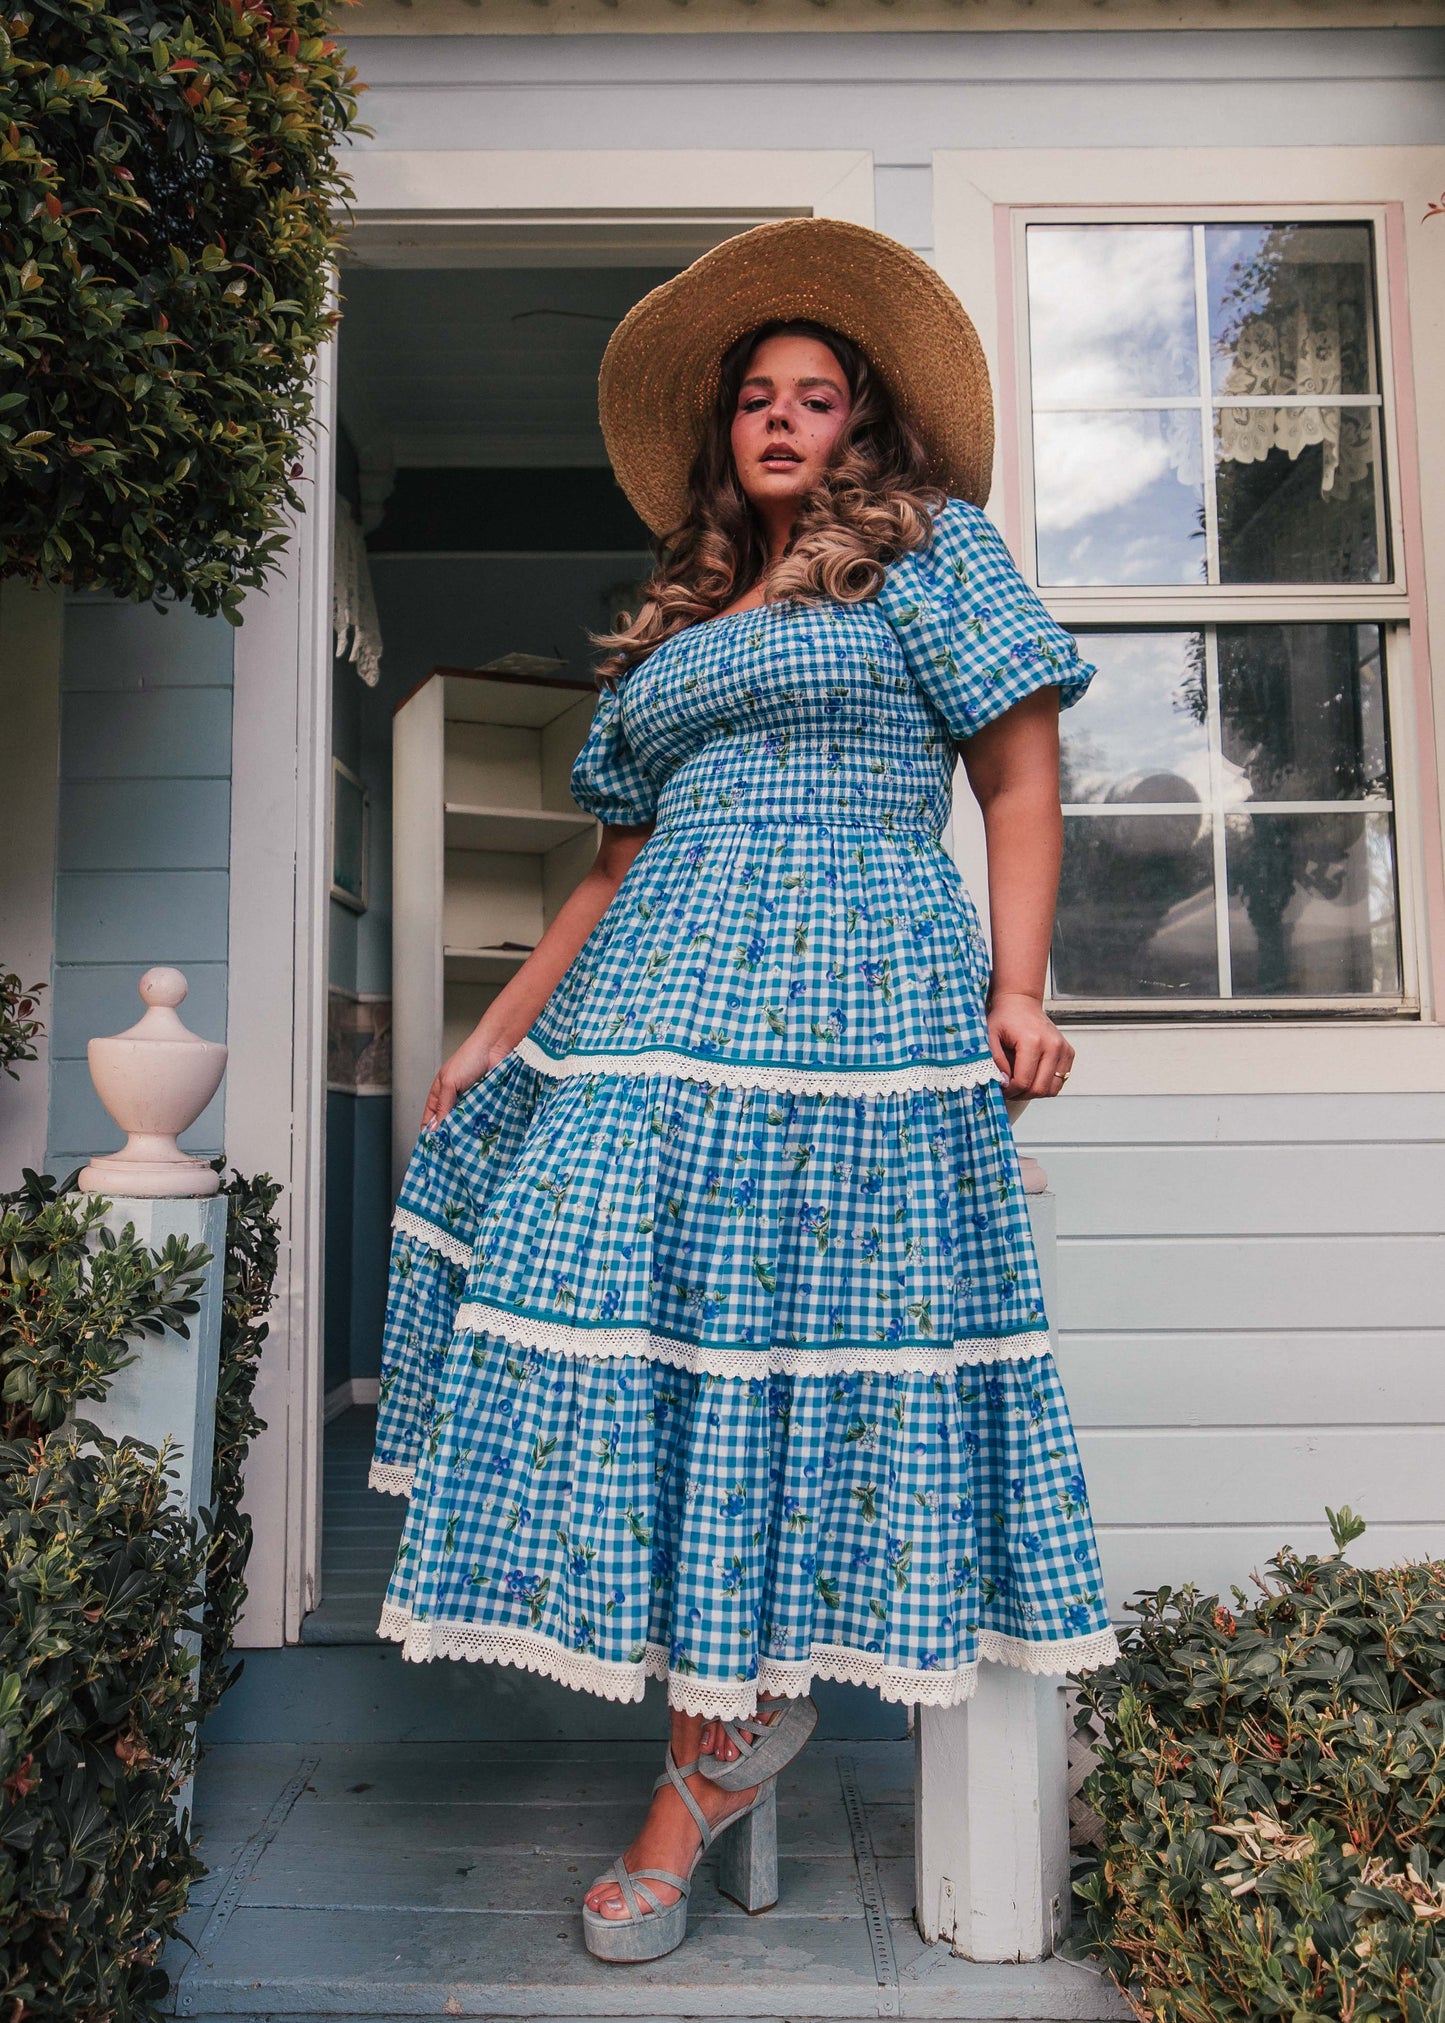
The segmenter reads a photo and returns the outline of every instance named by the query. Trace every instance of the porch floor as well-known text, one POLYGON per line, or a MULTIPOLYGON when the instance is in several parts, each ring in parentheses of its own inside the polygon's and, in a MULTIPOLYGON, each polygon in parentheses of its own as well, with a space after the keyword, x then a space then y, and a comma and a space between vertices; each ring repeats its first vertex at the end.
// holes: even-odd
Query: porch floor
POLYGON ((341 1413, 325 1427, 322 1495, 321 1604, 303 1621, 301 1637, 305 1644, 374 1644, 383 1596, 389 1580, 406 1513, 406 1500, 368 1490, 367 1480, 376 1426, 376 1408, 356 1405, 341 1413))
POLYGON ((921 1942, 912 1921, 912 1749, 904 1741, 815 1745, 786 1776, 780 1794, 781 1899, 773 1912, 752 1920, 716 1892, 711 1862, 699 1868, 689 1938, 679 1951, 651 1965, 615 1969, 593 1960, 583 1944, 578 1906, 588 1884, 628 1841, 659 1752, 653 1742, 227 1744, 209 1748, 196 1787, 200 1851, 211 1871, 194 1894, 185 1946, 173 1949, 174 2013, 186 2019, 324 2017, 574 2018, 609 2023, 625 2018, 834 2019, 885 2016, 972 2019, 1102 2019, 1128 2014, 1111 1984, 1090 1966, 1060 1959, 1031 1965, 979 1966, 921 1942), (876 1875, 882 1916, 870 1921, 859 1877, 876 1875), (850 1827, 848 1786, 862 1799, 850 1827))

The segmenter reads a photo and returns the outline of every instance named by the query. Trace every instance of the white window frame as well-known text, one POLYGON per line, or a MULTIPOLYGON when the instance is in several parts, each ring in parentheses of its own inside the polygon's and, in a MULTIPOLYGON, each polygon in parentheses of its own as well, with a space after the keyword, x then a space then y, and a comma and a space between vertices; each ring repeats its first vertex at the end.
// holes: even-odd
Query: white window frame
MULTIPOLYGON (((1101 625, 1127 616, 1131 626, 1157 621, 1171 626, 1192 623, 1319 622, 1323 615, 1366 622, 1409 620, 1408 588, 1400 527, 1398 437, 1389 305, 1387 214, 1385 206, 1339 203, 1267 207, 1258 205, 1170 206, 1016 207, 1009 212, 1013 238, 1014 326, 1017 336, 1019 468, 1026 480, 1020 487, 1022 566, 1029 581, 1038 586, 1032 466, 1032 404, 1028 396, 1029 314, 1024 238, 1029 225, 1177 225, 1362 222, 1372 226, 1379 356, 1381 432, 1392 577, 1388 582, 1301 586, 1196 584, 1190 585, 1046 586, 1041 590, 1061 623, 1101 625)), ((1209 378, 1210 361, 1200 345, 1201 392, 1153 400, 1080 401, 1069 406, 1094 413, 1114 406, 1134 412, 1149 407, 1177 409, 1289 404, 1285 397, 1239 397, 1222 401, 1213 396, 1209 378)), ((1212 487, 1206 485, 1204 495, 1210 554, 1218 554, 1212 487)), ((1302 397, 1313 405, 1370 405, 1368 397, 1302 397)), ((1064 411, 1047 402, 1037 412, 1064 411)))
MULTIPOLYGON (((1160 1020, 1192 1015, 1220 1019, 1317 1014, 1350 1019, 1419 1016, 1418 946, 1406 851, 1400 847, 1401 813, 1394 790, 1396 709, 1406 705, 1394 677, 1395 657, 1408 654, 1409 603, 1400 515, 1394 359, 1389 320, 1387 213, 1385 206, 1342 203, 1271 208, 1252 205, 1197 207, 1164 206, 1022 207, 1011 208, 1013 305, 1020 398, 1017 417, 1022 539, 1021 568, 1061 623, 1069 627, 1194 630, 1204 634, 1211 693, 1210 751, 1218 758, 1217 646, 1213 627, 1236 623, 1368 623, 1380 626, 1390 740, 1392 793, 1369 803, 1299 803, 1295 812, 1347 813, 1359 808, 1393 815, 1401 988, 1375 1001, 1340 997, 1237 997, 1222 990, 1230 969, 1228 903, 1218 836, 1214 838, 1216 934, 1221 994, 1151 1005, 1140 999, 1068 999, 1056 1008, 1060 1017, 1119 1016, 1160 1020), (1378 413, 1385 482, 1386 545, 1392 572, 1387 582, 1303 586, 1195 584, 1188 585, 1044 586, 1039 583, 1033 449, 1035 413, 1068 411, 1062 404, 1034 404, 1029 393, 1030 324, 1025 235, 1031 225, 1179 225, 1194 229, 1197 298, 1204 226, 1219 223, 1304 224, 1362 222, 1371 226, 1380 394, 1341 404, 1373 405, 1378 413)), ((1212 413, 1218 405, 1278 405, 1278 400, 1219 401, 1213 392, 1207 334, 1199 329, 1199 393, 1114 403, 1129 410, 1194 408, 1201 418, 1201 449, 1207 459, 1213 442, 1212 413)), ((1218 538, 1213 485, 1206 482, 1203 493, 1209 555, 1217 563, 1218 538)), ((1112 406, 1107 400, 1067 404, 1092 413, 1112 406)), ((1224 820, 1217 797, 1211 809, 1216 831, 1224 820)))
MULTIPOLYGON (((1022 236, 1028 222, 1229 222, 1364 218, 1373 223, 1382 361, 1381 394, 1393 579, 1389 584, 1295 587, 1211 585, 1053 588, 1042 594, 1065 625, 1102 627, 1317 620, 1331 611, 1383 626, 1386 647, 1404 996, 1377 1009, 1344 1002, 1199 1000, 1195 1023, 1172 1004, 1167 1018, 1132 1005, 1099 1010, 1074 1078, 1081 1089, 1124 1093, 1437 1087, 1445 1068, 1445 1034, 1435 1010, 1445 999, 1445 867, 1441 861, 1442 697, 1427 684, 1433 642, 1435 668, 1445 670, 1445 473, 1415 466, 1415 443, 1445 438, 1445 391, 1411 368, 1410 323, 1429 328, 1445 315, 1445 248, 1424 236, 1427 206, 1445 183, 1445 148, 1355 149, 1346 147, 1195 151, 1159 149, 947 150, 934 154, 935 262, 974 315, 992 369, 999 412, 999 470, 990 509, 1031 582, 1035 574, 1028 457, 1031 445, 1022 236)), ((956 813, 956 848, 972 883, 982 879, 975 821, 965 807, 956 813)), ((1069 1006, 1074 1030, 1091 1019, 1069 1006)))

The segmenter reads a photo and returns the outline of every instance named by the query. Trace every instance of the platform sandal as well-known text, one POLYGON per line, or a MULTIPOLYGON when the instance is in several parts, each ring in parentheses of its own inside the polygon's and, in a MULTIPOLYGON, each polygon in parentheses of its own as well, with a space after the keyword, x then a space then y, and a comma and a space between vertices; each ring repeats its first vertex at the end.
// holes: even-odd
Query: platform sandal
POLYGON ((700 1831, 700 1844, 685 1876, 652 1867, 629 1872, 622 1856, 588 1888, 614 1882, 620 1890, 627 1916, 611 1919, 583 1904, 585 1942, 593 1956, 615 1963, 641 1963, 660 1958, 679 1946, 686 1934, 691 1878, 703 1854, 725 1833, 728 1837, 719 1852, 718 1889, 752 1915, 771 1908, 777 1900, 776 1784, 770 1780, 760 1787, 753 1801, 719 1822, 710 1825, 684 1780, 698 1771, 697 1762, 679 1769, 669 1747, 663 1774, 655 1781, 654 1792, 670 1782, 678 1792, 700 1831), (652 1883, 662 1883, 680 1892, 674 1903, 662 1905, 652 1883))
POLYGON ((736 1760, 724 1763, 711 1754, 700 1760, 700 1773, 723 1790, 743 1790, 774 1778, 801 1751, 811 1736, 818 1720, 818 1710, 811 1697, 793 1697, 779 1703, 782 1710, 765 1724, 755 1716, 721 1722, 722 1730, 739 1753, 736 1760), (750 1731, 756 1739, 747 1739, 750 1731))

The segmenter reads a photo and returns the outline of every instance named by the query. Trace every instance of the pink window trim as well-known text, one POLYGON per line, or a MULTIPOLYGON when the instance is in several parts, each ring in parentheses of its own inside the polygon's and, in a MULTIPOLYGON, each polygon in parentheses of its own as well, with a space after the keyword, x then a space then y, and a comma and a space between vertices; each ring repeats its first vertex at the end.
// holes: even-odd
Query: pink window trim
POLYGON ((1421 969, 1428 963, 1432 981, 1431 1002, 1437 1023, 1445 1010, 1445 837, 1442 832, 1425 582, 1425 553, 1420 501, 1420 477, 1403 204, 1396 201, 1385 206, 1385 254, 1392 348, 1391 367, 1399 467, 1400 526, 1397 532, 1407 588, 1415 698, 1415 752, 1424 865, 1426 944, 1420 951, 1421 969))

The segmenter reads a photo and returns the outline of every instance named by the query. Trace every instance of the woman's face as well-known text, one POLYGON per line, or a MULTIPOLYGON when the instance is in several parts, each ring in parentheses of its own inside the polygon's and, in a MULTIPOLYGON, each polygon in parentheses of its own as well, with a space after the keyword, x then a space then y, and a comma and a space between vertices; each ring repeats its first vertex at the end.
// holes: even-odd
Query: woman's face
POLYGON ((747 498, 769 518, 798 503, 813 490, 832 461, 835 445, 851 411, 848 383, 839 362, 826 344, 806 335, 781 334, 763 340, 748 363, 731 426, 731 450, 740 485, 747 498))

